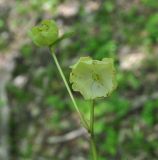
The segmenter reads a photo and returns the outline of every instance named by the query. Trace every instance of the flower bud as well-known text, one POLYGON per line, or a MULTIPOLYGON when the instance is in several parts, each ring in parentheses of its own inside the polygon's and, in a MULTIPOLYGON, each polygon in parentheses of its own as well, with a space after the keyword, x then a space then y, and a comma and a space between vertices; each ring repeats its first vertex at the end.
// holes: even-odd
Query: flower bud
POLYGON ((56 24, 53 20, 43 20, 40 24, 34 27, 29 31, 29 35, 35 44, 39 46, 49 46, 53 44, 58 38, 58 28, 56 24))

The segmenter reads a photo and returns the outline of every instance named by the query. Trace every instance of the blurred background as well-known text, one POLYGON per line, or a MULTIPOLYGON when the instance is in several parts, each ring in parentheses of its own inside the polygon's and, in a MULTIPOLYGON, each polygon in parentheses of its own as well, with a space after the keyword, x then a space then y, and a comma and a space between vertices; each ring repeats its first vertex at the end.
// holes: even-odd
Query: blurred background
MULTIPOLYGON (((71 66, 81 56, 89 56, 100 60, 104 57, 111 57, 115 59, 115 65, 117 69, 118 89, 108 98, 96 101, 95 116, 95 130, 97 146, 100 156, 99 160, 158 160, 158 11, 158 5, 157 0, 53 0, 0 0, 0 160, 89 160, 89 146, 88 135, 80 125, 79 118, 75 111, 59 74, 47 48, 38 48, 32 43, 27 34, 28 30, 43 19, 55 19, 60 29, 61 34, 67 31, 75 31, 73 37, 63 41, 57 46, 56 53, 68 80, 71 66)), ((90 103, 89 101, 84 101, 80 94, 74 93, 81 110, 88 119, 90 103)))

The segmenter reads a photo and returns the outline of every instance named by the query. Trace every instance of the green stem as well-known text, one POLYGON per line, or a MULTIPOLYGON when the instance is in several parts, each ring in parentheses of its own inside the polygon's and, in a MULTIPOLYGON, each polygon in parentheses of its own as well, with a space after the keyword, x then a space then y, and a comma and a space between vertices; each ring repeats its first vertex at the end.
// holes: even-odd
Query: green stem
POLYGON ((94 101, 93 99, 90 113, 90 143, 92 160, 97 160, 97 154, 95 141, 94 136, 94 101))
POLYGON ((94 101, 93 99, 92 104, 90 112, 90 130, 92 137, 94 134, 94 101))
POLYGON ((81 113, 74 98, 74 97, 68 84, 64 74, 62 70, 55 54, 53 51, 53 50, 50 46, 51 54, 54 60, 60 74, 66 87, 72 101, 72 103, 73 103, 76 110, 79 115, 80 118, 82 123, 87 130, 89 130, 89 126, 87 121, 86 121, 84 117, 81 113))
POLYGON ((92 156, 91 154, 92 160, 97 160, 97 156, 96 145, 94 139, 94 137, 90 139, 91 151, 92 156))

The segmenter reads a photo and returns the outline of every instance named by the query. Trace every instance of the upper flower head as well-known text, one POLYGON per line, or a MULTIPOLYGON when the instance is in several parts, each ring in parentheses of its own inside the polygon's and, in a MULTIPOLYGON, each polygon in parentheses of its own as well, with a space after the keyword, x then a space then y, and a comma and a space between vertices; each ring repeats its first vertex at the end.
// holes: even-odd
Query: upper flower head
POLYGON ((54 43, 58 38, 58 28, 56 24, 53 20, 43 20, 40 24, 32 28, 29 32, 29 34, 35 44, 39 46, 48 46, 54 43))
POLYGON ((107 97, 116 87, 116 79, 115 70, 112 58, 105 58, 101 61, 97 60, 93 60, 92 58, 88 57, 81 57, 78 62, 74 65, 72 67, 72 71, 70 75, 70 82, 72 83, 72 87, 74 91, 78 91, 82 94, 85 99, 93 99, 103 97, 107 97))

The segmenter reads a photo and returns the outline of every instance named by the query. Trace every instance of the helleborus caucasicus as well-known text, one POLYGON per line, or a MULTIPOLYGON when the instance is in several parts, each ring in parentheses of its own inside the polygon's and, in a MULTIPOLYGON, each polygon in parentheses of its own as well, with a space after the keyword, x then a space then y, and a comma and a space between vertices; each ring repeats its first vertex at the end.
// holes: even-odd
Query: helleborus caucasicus
POLYGON ((33 27, 28 33, 31 38, 36 45, 41 46, 48 46, 54 43, 58 38, 58 28, 56 24, 53 20, 44 20, 38 25, 33 27))
POLYGON ((112 58, 105 58, 101 60, 103 61, 95 60, 91 59, 93 58, 87 57, 81 57, 78 62, 71 67, 72 68, 72 72, 70 74, 70 83, 72 83, 72 89, 75 91, 79 91, 83 96, 86 100, 92 100, 96 98, 107 97, 116 87, 116 77, 115 70, 112 58))
POLYGON ((88 57, 81 57, 78 62, 71 67, 72 68, 72 72, 70 74, 70 83, 72 83, 72 87, 74 91, 79 91, 83 96, 86 100, 92 100, 92 105, 90 109, 90 117, 89 121, 86 119, 84 115, 80 110, 66 79, 65 76, 56 56, 54 46, 60 42, 64 39, 71 37, 73 34, 73 32, 70 32, 66 33, 59 37, 59 34, 58 27, 54 21, 52 20, 43 20, 40 24, 34 27, 29 31, 29 35, 35 44, 41 47, 46 45, 49 49, 52 56, 63 81, 74 106, 80 118, 82 124, 90 135, 90 143, 92 158, 93 160, 97 160, 98 158, 94 134, 94 102, 96 98, 100 98, 109 96, 116 87, 116 77, 114 65, 113 60, 112 58, 105 58, 100 61, 98 60, 93 60, 92 58, 88 57))

